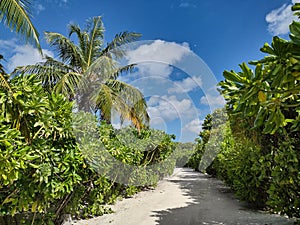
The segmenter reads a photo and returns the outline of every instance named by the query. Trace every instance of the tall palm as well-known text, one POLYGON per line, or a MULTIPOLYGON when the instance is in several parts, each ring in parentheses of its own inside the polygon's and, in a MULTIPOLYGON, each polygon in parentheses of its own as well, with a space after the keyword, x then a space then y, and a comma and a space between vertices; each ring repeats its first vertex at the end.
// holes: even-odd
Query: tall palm
POLYGON ((134 33, 124 32, 116 35, 112 42, 104 46, 104 29, 101 17, 90 18, 87 22, 85 29, 81 29, 77 24, 69 24, 69 38, 59 33, 49 32, 45 32, 46 39, 51 46, 55 47, 59 57, 60 61, 54 59, 50 57, 46 57, 46 62, 39 63, 35 65, 27 66, 15 69, 18 72, 35 73, 39 79, 41 79, 44 86, 48 90, 62 93, 72 100, 76 99, 80 109, 93 109, 95 113, 100 112, 101 118, 110 123, 112 110, 119 111, 121 121, 128 119, 138 128, 148 123, 149 119, 146 109, 146 103, 143 94, 136 88, 117 79, 120 73, 130 71, 134 65, 129 65, 121 68, 115 59, 123 58, 125 53, 120 46, 138 39, 141 35, 134 33), (70 38, 75 34, 77 38, 77 43, 74 43, 70 38))
MULTIPOLYGON (((30 14, 28 9, 29 7, 29 0, 0 0, 0 21, 7 25, 8 27, 26 37, 26 39, 32 41, 37 47, 42 54, 42 51, 39 42, 39 35, 32 23, 30 19, 30 14)), ((10 86, 8 80, 8 76, 5 72, 1 62, 0 63, 0 87, 10 90, 10 86)), ((0 61, 4 59, 0 54, 0 61)))
POLYGON ((30 2, 27 0, 1 0, 0 3, 0 21, 7 25, 10 29, 15 31, 23 36, 28 40, 35 44, 41 52, 41 48, 39 42, 39 35, 37 31, 31 21, 30 17, 29 8, 30 2))

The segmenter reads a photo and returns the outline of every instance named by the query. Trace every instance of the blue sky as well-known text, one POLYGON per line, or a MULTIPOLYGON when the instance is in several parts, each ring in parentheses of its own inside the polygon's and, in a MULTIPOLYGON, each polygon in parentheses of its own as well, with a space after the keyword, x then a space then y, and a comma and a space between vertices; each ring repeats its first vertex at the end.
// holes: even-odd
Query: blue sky
MULTIPOLYGON (((131 55, 127 57, 127 62, 137 62, 137 57, 152 58, 159 61, 155 63, 141 62, 133 75, 120 78, 139 87, 147 97, 149 105, 149 112, 153 119, 152 125, 177 135, 177 140, 186 141, 192 141, 198 134, 203 117, 210 111, 210 107, 222 104, 222 98, 207 92, 211 83, 203 81, 204 77, 183 70, 189 64, 190 56, 194 54, 203 60, 202 69, 208 71, 205 76, 213 76, 214 81, 220 81, 224 70, 238 70, 238 64, 264 57, 258 50, 266 42, 271 42, 272 36, 277 35, 288 39, 288 25, 293 19, 290 7, 295 0, 237 0, 154 0, 150 1, 134 0, 123 1, 119 0, 43 0, 39 1, 32 1, 32 8, 33 22, 41 36, 41 43, 45 53, 55 58, 55 54, 43 39, 43 31, 54 31, 67 35, 67 24, 73 22, 83 26, 86 19, 95 16, 101 15, 106 29, 105 38, 109 42, 116 33, 123 31, 134 31, 142 34, 141 42, 137 48, 131 50, 131 55), (205 102, 204 94, 211 104, 205 102), (143 55, 147 51, 150 55, 143 55), (207 90, 203 91, 205 85, 207 90), (185 66, 181 63, 185 61, 185 66)), ((5 65, 8 72, 18 65, 31 64, 42 59, 33 47, 17 40, 15 35, 1 24, 0 41, 0 51, 5 57, 7 61, 5 65)))

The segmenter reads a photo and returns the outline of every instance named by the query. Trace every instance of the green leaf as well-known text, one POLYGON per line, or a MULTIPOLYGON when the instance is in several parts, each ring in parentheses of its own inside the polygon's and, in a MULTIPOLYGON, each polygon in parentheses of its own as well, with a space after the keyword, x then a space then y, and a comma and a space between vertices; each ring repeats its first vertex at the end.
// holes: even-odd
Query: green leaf
POLYGON ((264 45, 260 50, 265 53, 267 53, 271 55, 275 55, 275 52, 274 51, 268 43, 265 43, 264 45))
POLYGON ((247 64, 243 62, 243 63, 239 65, 243 72, 239 74, 243 76, 248 80, 251 80, 253 76, 253 72, 252 71, 247 65, 247 64))
POLYGON ((36 202, 33 202, 31 209, 32 212, 36 212, 37 207, 38 205, 38 201, 34 201, 36 202))
POLYGON ((259 110, 259 111, 254 122, 254 127, 257 128, 261 126, 262 126, 265 121, 265 117, 266 113, 265 109, 261 107, 259 110))
POLYGON ((300 38, 300 22, 293 21, 291 25, 290 23, 290 26, 289 26, 291 34, 293 37, 300 38))
POLYGON ((263 91, 259 91, 258 94, 258 98, 260 102, 266 102, 267 97, 266 96, 264 92, 263 91))
POLYGON ((5 198, 5 199, 2 204, 6 204, 11 202, 15 200, 14 198, 5 198))
POLYGON ((230 81, 237 82, 241 83, 243 80, 238 74, 233 71, 225 71, 224 70, 223 75, 225 78, 226 79, 230 81))

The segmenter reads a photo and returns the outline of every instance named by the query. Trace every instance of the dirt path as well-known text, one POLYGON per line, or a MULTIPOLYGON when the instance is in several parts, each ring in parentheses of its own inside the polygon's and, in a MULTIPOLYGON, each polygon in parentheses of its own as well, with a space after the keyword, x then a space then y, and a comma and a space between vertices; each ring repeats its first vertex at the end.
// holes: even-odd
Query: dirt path
POLYGON ((193 171, 185 168, 183 169, 176 169, 173 176, 160 182, 157 188, 154 190, 142 192, 130 199, 125 199, 117 203, 113 208, 115 213, 88 220, 83 220, 73 223, 77 225, 171 225, 249 225, 292 225, 293 221, 286 218, 275 215, 270 215, 263 212, 254 211, 246 208, 246 206, 235 199, 232 192, 221 182, 215 179, 209 178, 205 175, 193 171))

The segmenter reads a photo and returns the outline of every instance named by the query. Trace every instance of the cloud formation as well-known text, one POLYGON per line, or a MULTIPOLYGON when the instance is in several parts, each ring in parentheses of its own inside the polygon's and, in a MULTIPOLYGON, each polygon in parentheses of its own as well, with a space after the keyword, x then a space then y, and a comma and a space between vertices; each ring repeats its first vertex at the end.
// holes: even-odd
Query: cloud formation
POLYGON ((176 96, 175 95, 169 96, 163 95, 165 96, 153 96, 149 99, 147 103, 148 105, 148 112, 150 116, 150 118, 159 118, 163 120, 164 121, 172 121, 178 119, 184 120, 188 118, 191 118, 195 113, 195 109, 191 100, 190 99, 186 99, 178 100, 176 96))
MULTIPOLYGON (((16 67, 21 66, 30 65, 34 64, 38 62, 42 62, 43 58, 37 49, 33 47, 34 46, 28 44, 24 45, 18 45, 16 39, 11 39, 13 40, 0 40, 0 50, 10 51, 12 55, 11 55, 6 59, 7 61, 7 72, 9 73, 13 71, 16 67)), ((53 52, 50 51, 46 49, 43 49, 43 54, 46 55, 53 57, 54 56, 53 52)))
POLYGON ((41 13, 40 12, 44 11, 45 9, 45 7, 41 4, 36 2, 33 7, 34 8, 37 15, 41 13))
POLYGON ((183 131, 187 131, 192 133, 195 134, 199 134, 202 128, 203 120, 197 119, 195 119, 191 121, 184 126, 183 131))
POLYGON ((289 26, 292 22, 293 20, 297 20, 297 17, 293 15, 293 13, 291 10, 292 5, 296 3, 300 3, 300 0, 292 0, 292 4, 285 4, 280 7, 280 8, 272 10, 271 12, 267 14, 265 18, 267 23, 268 23, 268 31, 273 35, 283 35, 288 33, 289 31, 289 26))
POLYGON ((201 91, 200 97, 203 92, 207 92, 214 96, 214 92, 210 88, 215 85, 215 81, 209 76, 214 76, 201 59, 192 52, 187 43, 178 44, 174 42, 168 42, 161 40, 152 41, 138 42, 131 45, 131 49, 127 50, 126 61, 121 63, 132 64, 136 64, 134 73, 129 76, 124 75, 124 79, 129 83, 142 90, 147 99, 148 111, 150 118, 150 126, 159 129, 169 131, 176 130, 177 140, 189 140, 197 134, 198 134, 201 128, 201 121, 197 118, 204 112, 209 111, 208 102, 199 109, 199 98, 195 99, 195 95, 201 91))
POLYGON ((181 80, 183 81, 176 81, 174 82, 174 86, 168 89, 168 93, 170 94, 177 93, 187 93, 193 90, 201 87, 202 83, 202 81, 200 77, 186 77, 188 78, 181 80))
POLYGON ((181 44, 184 48, 178 46, 178 44, 174 42, 168 42, 161 40, 156 40, 150 43, 143 44, 134 50, 128 51, 126 57, 129 64, 133 63, 137 64, 136 68, 138 69, 138 73, 142 76, 156 76, 169 77, 173 70, 171 66, 180 61, 183 57, 191 52, 188 44, 186 43, 181 44))
POLYGON ((219 95, 212 95, 208 93, 206 95, 201 97, 200 99, 200 103, 204 105, 209 105, 210 107, 215 109, 216 108, 220 108, 224 106, 225 105, 225 101, 223 96, 219 95))
POLYGON ((179 8, 196 8, 196 5, 188 2, 183 2, 179 4, 179 8))

